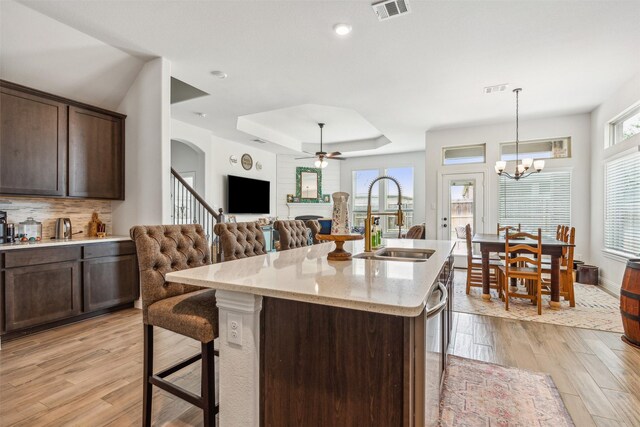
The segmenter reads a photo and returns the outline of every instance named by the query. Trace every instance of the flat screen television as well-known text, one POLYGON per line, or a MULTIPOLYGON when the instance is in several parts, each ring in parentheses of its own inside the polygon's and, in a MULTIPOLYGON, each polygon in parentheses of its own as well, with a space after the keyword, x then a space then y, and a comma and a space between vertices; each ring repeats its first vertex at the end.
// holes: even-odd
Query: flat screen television
POLYGON ((227 196, 227 213, 232 214, 270 214, 270 182, 261 180, 253 179, 230 175, 228 175, 227 196))

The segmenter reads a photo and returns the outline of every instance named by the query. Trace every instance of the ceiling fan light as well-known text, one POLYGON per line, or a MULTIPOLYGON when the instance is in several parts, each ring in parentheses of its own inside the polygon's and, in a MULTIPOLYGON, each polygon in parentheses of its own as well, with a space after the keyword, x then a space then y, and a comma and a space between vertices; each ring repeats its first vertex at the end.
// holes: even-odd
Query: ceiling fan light
POLYGON ((328 166, 328 162, 327 161, 323 159, 320 163, 320 167, 322 168, 326 168, 328 166))
POLYGON ((316 159, 314 163, 314 166, 317 167, 321 167, 322 161, 320 159, 316 159))

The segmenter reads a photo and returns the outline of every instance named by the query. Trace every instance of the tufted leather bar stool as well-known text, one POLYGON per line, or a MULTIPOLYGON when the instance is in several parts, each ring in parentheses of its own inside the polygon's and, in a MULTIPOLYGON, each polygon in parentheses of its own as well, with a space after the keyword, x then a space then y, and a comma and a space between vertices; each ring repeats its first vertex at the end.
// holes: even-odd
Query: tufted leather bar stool
POLYGON ((140 275, 144 330, 143 393, 143 423, 145 427, 151 426, 152 398, 154 385, 204 410, 204 427, 214 426, 218 408, 215 404, 215 379, 214 358, 217 353, 214 349, 214 340, 218 335, 218 314, 214 290, 168 282, 164 279, 166 273, 211 264, 211 256, 208 242, 201 225, 177 225, 137 226, 130 229, 130 235, 136 246, 140 275), (153 326, 166 329, 201 342, 201 352, 158 373, 153 373, 153 326), (163 378, 178 371, 202 358, 201 397, 195 394, 171 383, 163 378))
POLYGON ((303 220, 278 220, 274 222, 274 228, 279 232, 280 238, 280 251, 292 249, 301 247, 308 246, 308 232, 303 220))
POLYGON ((220 241, 223 252, 223 261, 229 261, 253 256, 266 254, 266 241, 261 227, 255 222, 240 222, 238 223, 219 223, 214 226, 214 231, 216 235, 220 237, 220 241))
POLYGON ((320 232, 321 228, 319 221, 315 220, 307 220, 306 223, 307 228, 311 230, 313 242, 313 244, 317 244, 322 243, 321 241, 317 239, 316 235, 320 232))

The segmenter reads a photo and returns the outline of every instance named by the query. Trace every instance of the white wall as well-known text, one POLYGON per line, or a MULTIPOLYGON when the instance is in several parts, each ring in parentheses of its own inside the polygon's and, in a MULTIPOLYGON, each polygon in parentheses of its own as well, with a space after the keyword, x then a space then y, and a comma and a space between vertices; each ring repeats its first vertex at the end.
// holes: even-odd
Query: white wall
MULTIPOLYGON (((484 231, 494 231, 497 221, 498 191, 498 177, 494 170, 494 164, 499 158, 499 143, 515 141, 515 122, 511 121, 506 123, 451 129, 436 130, 426 132, 426 178, 427 234, 428 238, 436 238, 441 226, 436 209, 439 203, 438 176, 443 173, 458 173, 485 172, 485 202, 484 231), (442 147, 471 145, 486 143, 486 164, 442 166, 442 147)), ((571 197, 571 225, 576 228, 576 255, 588 260, 590 238, 590 114, 579 114, 532 120, 520 120, 520 139, 524 140, 571 136, 571 158, 546 160, 545 171, 570 168, 572 172, 571 197)))
POLYGON ((172 139, 171 142, 171 167, 183 176, 186 173, 193 173, 195 181, 194 188, 199 194, 205 197, 205 153, 198 148, 187 143, 172 139))
POLYGON ((394 154, 349 158, 341 163, 341 191, 353 193, 352 182, 353 171, 364 169, 376 169, 413 166, 414 170, 414 224, 425 222, 425 204, 426 200, 424 164, 425 166, 425 151, 394 154))
POLYGON ((77 30, 14 1, 4 0, 0 2, 0 78, 23 85, 107 109, 116 109, 132 83, 144 65, 143 61, 77 30))
MULTIPOLYGON (((210 131, 177 120, 171 119, 171 138, 194 145, 204 152, 205 158, 205 199, 216 210, 221 207, 226 210, 226 175, 233 175, 263 180, 271 182, 270 199, 270 216, 274 216, 276 211, 276 180, 277 168, 276 155, 264 150, 214 136, 210 131), (254 162, 252 169, 248 171, 244 170, 240 164, 239 159, 245 153, 251 154, 254 162), (238 158, 238 163, 232 165, 229 159, 232 154, 238 158), (262 163, 262 170, 256 170, 256 162, 262 163)), ((237 215, 237 221, 250 221, 266 215, 237 215)))
MULTIPOLYGON (((286 199, 288 194, 296 195, 296 167, 314 167, 314 159, 295 160, 297 157, 306 155, 302 154, 298 156, 282 155, 277 155, 277 165, 278 169, 277 180, 277 216, 282 219, 293 219, 297 216, 304 215, 318 215, 326 217, 331 217, 332 211, 332 201, 328 204, 316 204, 312 203, 298 204, 291 204, 287 205, 286 199)), ((341 172, 340 165, 341 161, 333 161, 329 160, 329 165, 322 170, 322 194, 331 194, 340 190, 340 180, 341 172)))
POLYGON ((605 161, 611 157, 636 147, 640 146, 640 134, 612 147, 604 148, 607 140, 608 123, 618 115, 629 107, 640 102, 640 74, 638 74, 604 102, 591 113, 591 202, 590 206, 591 216, 591 250, 590 263, 600 267, 600 282, 613 292, 618 293, 620 288, 627 259, 607 254, 604 250, 604 169, 605 161))
POLYGON ((127 114, 125 130, 125 200, 112 202, 113 228, 115 234, 128 235, 131 226, 141 224, 170 224, 170 186, 169 181, 170 167, 170 64, 165 58, 157 58, 146 63, 129 89, 117 110, 127 114))

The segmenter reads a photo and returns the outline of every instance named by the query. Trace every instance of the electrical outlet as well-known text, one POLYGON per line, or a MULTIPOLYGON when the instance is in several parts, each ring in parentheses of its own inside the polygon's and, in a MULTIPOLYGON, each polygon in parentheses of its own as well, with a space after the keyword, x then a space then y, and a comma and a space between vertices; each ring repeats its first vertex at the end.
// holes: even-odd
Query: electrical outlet
POLYGON ((237 314, 231 313, 227 313, 227 341, 230 343, 236 344, 240 346, 242 345, 242 328, 243 330, 242 316, 237 314))

